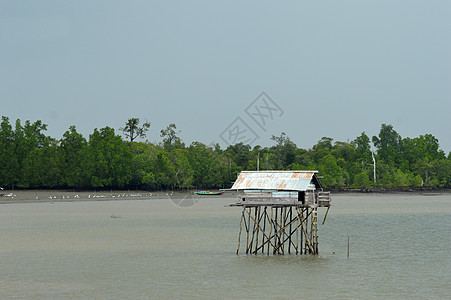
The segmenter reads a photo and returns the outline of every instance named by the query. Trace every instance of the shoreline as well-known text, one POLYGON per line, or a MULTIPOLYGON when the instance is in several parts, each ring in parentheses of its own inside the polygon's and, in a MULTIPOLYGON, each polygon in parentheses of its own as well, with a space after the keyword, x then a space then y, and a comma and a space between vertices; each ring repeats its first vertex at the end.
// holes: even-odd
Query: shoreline
POLYGON ((451 189, 441 188, 397 188, 372 187, 370 188, 340 188, 330 189, 330 193, 372 193, 389 194, 406 193, 429 194, 433 194, 440 193, 447 194, 451 193, 451 189))
MULTIPOLYGON (((63 190, 56 189, 54 190, 4 190, 0 191, 4 195, 0 197, 0 204, 35 203, 53 203, 68 202, 91 201, 108 201, 131 200, 144 200, 161 199, 182 198, 186 196, 186 193, 191 193, 195 190, 175 191, 156 191, 132 190, 89 191, 63 190)), ((427 188, 411 188, 405 189, 395 188, 367 188, 363 189, 355 188, 341 188, 337 189, 329 189, 332 194, 421 194, 426 195, 451 194, 451 189, 427 188)), ((235 195, 235 191, 229 191, 225 193, 231 195, 235 195)))
POLYGON ((51 203, 68 202, 91 201, 107 201, 130 200, 148 200, 151 198, 161 199, 169 196, 167 192, 153 192, 137 190, 129 191, 120 190, 112 191, 86 191, 64 190, 3 190, 0 194, 4 194, 0 199, 0 204, 27 203, 51 203))

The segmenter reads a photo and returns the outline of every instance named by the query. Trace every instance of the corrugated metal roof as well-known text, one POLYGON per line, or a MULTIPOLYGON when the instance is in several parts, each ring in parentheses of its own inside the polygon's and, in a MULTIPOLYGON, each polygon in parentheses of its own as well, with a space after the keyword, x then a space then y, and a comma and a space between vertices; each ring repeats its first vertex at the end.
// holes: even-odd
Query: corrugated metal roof
POLYGON ((312 189, 312 185, 320 186, 316 176, 317 171, 242 171, 231 188, 233 190, 250 190, 254 189, 259 190, 279 190, 302 191, 312 189))

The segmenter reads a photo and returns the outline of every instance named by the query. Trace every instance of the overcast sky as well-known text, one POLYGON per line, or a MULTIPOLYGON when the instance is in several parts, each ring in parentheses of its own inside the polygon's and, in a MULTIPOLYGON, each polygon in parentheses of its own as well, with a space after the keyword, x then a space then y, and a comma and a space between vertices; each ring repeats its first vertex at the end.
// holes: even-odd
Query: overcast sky
POLYGON ((269 137, 285 132, 300 148, 311 148, 323 135, 338 141, 352 141, 364 131, 370 136, 377 135, 382 123, 391 124, 402 137, 415 137, 428 133, 438 138, 442 149, 447 153, 451 150, 451 17, 451 1, 361 1, 189 1, 111 1, 73 1, 49 0, 32 1, 0 0, 0 115, 7 115, 11 120, 41 120, 48 125, 48 134, 58 139, 73 124, 86 138, 96 128, 108 126, 118 129, 132 116, 152 122, 148 137, 151 142, 161 142, 160 130, 175 122, 186 145, 195 140, 208 144, 218 141, 224 148, 229 143, 241 141, 268 146, 273 144, 269 137))

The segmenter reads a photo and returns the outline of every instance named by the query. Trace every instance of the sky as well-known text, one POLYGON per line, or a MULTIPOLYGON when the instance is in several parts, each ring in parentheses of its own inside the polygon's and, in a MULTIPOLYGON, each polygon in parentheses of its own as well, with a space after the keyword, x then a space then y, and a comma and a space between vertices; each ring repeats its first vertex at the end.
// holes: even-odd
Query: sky
POLYGON ((309 149, 323 137, 345 142, 352 141, 364 131, 370 138, 378 134, 382 124, 390 124, 403 137, 413 138, 429 133, 436 137, 445 153, 451 152, 451 38, 451 1, 382 0, 378 1, 220 1, 182 0, 178 1, 50 0, 30 1, 0 0, 0 115, 9 117, 12 124, 17 119, 34 121, 41 120, 48 125, 47 134, 59 140, 72 124, 87 138, 95 128, 112 127, 118 130, 129 118, 136 117, 152 123, 147 138, 150 142, 161 142, 160 131, 175 122, 182 139, 187 145, 196 140, 208 145, 219 143, 223 148, 240 141, 253 145, 271 146, 275 143, 270 138, 284 132, 298 147, 309 149))

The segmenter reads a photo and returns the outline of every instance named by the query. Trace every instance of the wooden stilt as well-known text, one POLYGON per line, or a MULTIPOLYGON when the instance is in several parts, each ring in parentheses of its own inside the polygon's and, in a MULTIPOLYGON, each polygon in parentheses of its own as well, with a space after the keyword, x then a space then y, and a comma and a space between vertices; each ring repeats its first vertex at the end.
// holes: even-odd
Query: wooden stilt
POLYGON ((276 206, 275 211, 274 228, 275 236, 274 240, 274 244, 276 245, 273 250, 273 254, 275 254, 278 248, 279 243, 278 234, 277 222, 278 214, 278 209, 276 206))
POLYGON ((262 254, 264 253, 265 237, 266 224, 267 212, 267 208, 265 205, 263 215, 263 227, 262 244, 262 254))
POLYGON ((280 209, 280 224, 279 229, 280 227, 279 244, 280 249, 282 256, 284 253, 284 242, 283 244, 284 236, 284 231, 285 219, 285 215, 284 211, 285 209, 286 208, 282 207, 280 209))
POLYGON ((329 208, 328 206, 323 220, 322 225, 324 225, 329 211, 330 206, 329 208))
POLYGON ((242 213, 241 219, 240 222, 240 229, 238 239, 238 244, 236 254, 238 255, 241 241, 242 223, 244 218, 245 220, 245 208, 243 208, 242 213))
POLYGON ((273 217, 273 209, 271 206, 271 218, 267 221, 269 221, 270 229, 268 240, 267 256, 268 255, 269 255, 270 244, 271 240, 271 236, 273 229, 273 221, 272 223, 273 217))
POLYGON ((238 238, 237 255, 241 247, 241 236, 243 229, 246 231, 246 254, 255 254, 259 253, 269 255, 271 250, 273 255, 281 255, 294 253, 299 254, 318 254, 317 219, 317 211, 316 207, 311 208, 307 207, 279 206, 254 206, 243 208, 240 223, 240 229, 238 238))
MULTIPOLYGON (((292 230, 292 225, 290 221, 289 230, 290 234, 289 235, 288 252, 290 255, 291 253, 291 246, 292 240, 291 242, 292 230)), ((293 208, 289 207, 289 219, 292 220, 292 209, 293 208)))
MULTIPOLYGON (((296 255, 299 254, 299 229, 298 231, 299 227, 299 219, 300 218, 296 217, 296 255)), ((297 209, 296 212, 297 214, 297 209)))
POLYGON ((307 225, 308 227, 308 208, 306 208, 305 213, 304 221, 305 221, 303 225, 304 235, 305 240, 304 249, 304 254, 307 254, 309 250, 308 242, 309 238, 308 231, 307 225))
POLYGON ((249 239, 250 223, 250 209, 252 208, 247 208, 246 210, 248 217, 248 221, 246 229, 247 234, 246 243, 246 254, 248 254, 249 250, 249 239))
POLYGON ((255 245, 255 249, 254 253, 255 255, 257 254, 258 242, 258 238, 260 230, 261 212, 260 206, 259 206, 257 207, 256 208, 256 217, 257 221, 256 234, 255 245))
MULTIPOLYGON (((299 254, 318 254, 318 234, 317 207, 330 207, 330 192, 324 191, 317 175, 318 171, 241 171, 231 189, 237 192, 238 201, 230 206, 244 206, 240 222, 240 230, 238 240, 237 253, 244 250, 244 236, 241 240, 243 228, 246 232, 246 254, 276 254, 281 255, 294 253, 299 254)), ((323 221, 323 225, 327 216, 328 210, 323 221)))
POLYGON ((303 252, 305 248, 304 245, 304 236, 303 229, 304 215, 304 211, 302 208, 298 208, 298 215, 301 229, 300 230, 300 254, 304 254, 304 252, 303 252))
MULTIPOLYGON (((257 223, 257 208, 259 207, 254 207, 255 213, 254 212, 255 216, 253 219, 253 224, 252 235, 249 246, 249 253, 252 253, 253 245, 253 243, 255 235, 257 223)), ((251 211, 252 213, 252 208, 251 211)))

